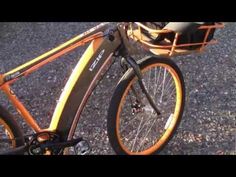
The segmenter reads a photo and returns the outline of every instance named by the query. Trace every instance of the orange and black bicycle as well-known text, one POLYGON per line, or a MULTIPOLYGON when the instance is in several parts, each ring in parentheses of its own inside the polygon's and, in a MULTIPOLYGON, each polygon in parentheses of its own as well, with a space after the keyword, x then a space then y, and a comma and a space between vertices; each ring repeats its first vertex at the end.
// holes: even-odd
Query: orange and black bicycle
MULTIPOLYGON (((0 75, 0 89, 5 93, 22 117, 34 131, 34 135, 24 135, 19 126, 13 117, 7 110, 0 106, 0 154, 7 154, 54 155, 70 154, 72 153, 84 155, 89 153, 90 148, 86 140, 81 137, 75 137, 75 130, 82 111, 90 95, 103 76, 114 62, 116 57, 120 58, 121 70, 124 74, 118 83, 112 98, 108 112, 107 123, 108 134, 111 146, 117 154, 140 155, 147 155, 159 152, 167 143, 173 135, 181 119, 183 113, 185 100, 185 92, 184 81, 180 70, 170 57, 179 54, 185 54, 193 52, 201 52, 209 44, 213 44, 217 42, 209 37, 214 30, 223 27, 223 23, 205 24, 200 24, 194 27, 198 31, 204 31, 201 41, 189 42, 183 42, 183 36, 181 32, 172 30, 161 25, 154 28, 143 22, 122 22, 115 25, 112 23, 102 23, 84 33, 77 36, 54 49, 8 72, 0 75), (88 47, 76 65, 61 95, 51 120, 50 126, 46 129, 41 129, 30 113, 20 101, 11 89, 11 85, 20 79, 26 76, 64 55, 87 43, 90 43, 88 47), (144 53, 148 56, 140 60, 135 60, 135 56, 144 53)), ((189 26, 193 29, 193 23, 189 26)))

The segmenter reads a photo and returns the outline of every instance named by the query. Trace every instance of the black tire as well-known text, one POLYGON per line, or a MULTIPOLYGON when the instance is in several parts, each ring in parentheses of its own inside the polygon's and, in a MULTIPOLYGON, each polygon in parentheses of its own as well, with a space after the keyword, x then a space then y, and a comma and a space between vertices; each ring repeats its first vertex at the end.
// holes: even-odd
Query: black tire
MULTIPOLYGON (((24 141, 23 134, 19 126, 11 114, 4 108, 0 105, 0 124, 1 128, 6 128, 7 125, 7 129, 8 133, 10 133, 12 137, 10 138, 15 139, 15 140, 11 142, 12 144, 12 149, 16 148, 24 145, 24 141)), ((0 153, 3 154, 4 154, 5 151, 12 150, 10 149, 4 149, 4 152, 0 147, 0 153)), ((1 136, 0 139, 0 144, 2 143, 1 140, 1 136)))
MULTIPOLYGON (((109 140, 112 147, 115 152, 120 155, 127 155, 131 153, 128 153, 123 149, 119 142, 119 137, 116 130, 117 126, 117 116, 120 104, 121 104, 124 93, 129 85, 135 77, 135 75, 133 71, 133 69, 129 69, 124 75, 119 82, 112 97, 108 113, 107 127, 109 140)), ((146 57, 138 62, 140 67, 141 71, 151 65, 161 63, 170 66, 176 73, 179 78, 180 83, 182 92, 181 105, 181 109, 180 107, 178 116, 179 115, 176 122, 173 130, 172 133, 160 147, 150 154, 155 154, 161 151, 161 150, 170 140, 174 134, 175 131, 179 124, 180 123, 184 108, 185 100, 185 89, 183 77, 181 72, 177 65, 171 60, 169 59, 153 57, 146 57)))

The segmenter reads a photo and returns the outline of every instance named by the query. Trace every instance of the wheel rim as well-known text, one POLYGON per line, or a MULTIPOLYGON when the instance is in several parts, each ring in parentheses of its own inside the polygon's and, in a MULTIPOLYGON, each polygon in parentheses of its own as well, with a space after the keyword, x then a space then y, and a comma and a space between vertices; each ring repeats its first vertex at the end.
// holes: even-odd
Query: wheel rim
POLYGON ((1 140, 0 145, 0 152, 2 152, 16 147, 16 141, 13 139, 15 138, 13 133, 12 131, 5 121, 0 117, 0 142, 1 140))
MULTIPOLYGON (((137 86, 137 78, 133 78, 126 89, 122 97, 121 102, 119 106, 118 111, 116 122, 116 133, 118 140, 118 142, 121 147, 127 154, 142 155, 146 155, 151 154, 156 151, 168 140, 174 129, 178 121, 180 113, 182 102, 182 89, 180 80, 175 70, 167 64, 160 63, 158 64, 154 64, 147 67, 142 71, 144 78, 144 83, 147 89, 151 95, 154 99, 156 104, 158 103, 158 107, 161 108, 162 117, 156 115, 147 100, 140 99, 144 102, 137 107, 142 107, 139 110, 135 108, 135 112, 131 112, 131 114, 134 114, 131 120, 130 118, 130 112, 124 111, 124 107, 130 110, 130 104, 126 105, 126 101, 132 100, 132 96, 128 99, 128 95, 130 91, 131 86, 135 88, 135 82, 137 86), (163 101, 165 97, 165 93, 168 97, 168 92, 165 92, 164 87, 172 89, 168 87, 173 87, 174 93, 169 94, 170 99, 168 100, 173 100, 171 96, 175 95, 174 104, 174 108, 168 108, 164 103, 170 103, 163 101), (159 131, 161 128, 157 129, 157 125, 161 127, 163 131, 159 131), (131 121, 134 126, 133 131, 131 125, 131 121), (153 84, 153 80, 155 80, 157 84, 153 84), (156 97, 160 91, 160 97, 156 97), (171 83, 175 83, 173 86, 170 86, 171 83), (162 111, 165 109, 166 113, 162 111), (158 135, 156 138, 153 136, 158 135), (124 128, 122 125, 124 122, 124 128), (169 79, 167 77, 169 74, 169 79), (154 130, 151 134, 150 132, 154 130), (163 76, 163 79, 160 77, 163 76), (137 110, 140 112, 136 112, 137 110), (128 116, 124 115, 128 114, 128 116)), ((139 92, 138 96, 139 98, 141 95, 139 92)))

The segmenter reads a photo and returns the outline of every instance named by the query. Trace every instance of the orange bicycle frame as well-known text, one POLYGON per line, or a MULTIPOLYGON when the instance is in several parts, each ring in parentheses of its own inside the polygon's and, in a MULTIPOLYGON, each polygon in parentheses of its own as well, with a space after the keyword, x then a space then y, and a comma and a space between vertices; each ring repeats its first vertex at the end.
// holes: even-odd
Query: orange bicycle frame
MULTIPOLYGON (((56 130, 63 110, 66 105, 66 100, 70 95, 73 88, 73 83, 75 84, 76 80, 75 79, 75 75, 77 80, 80 76, 80 75, 91 59, 94 55, 104 39, 104 32, 107 28, 107 23, 102 23, 97 26, 80 35, 79 35, 57 47, 38 57, 10 71, 4 74, 0 75, 0 88, 7 96, 13 105, 15 107, 22 117, 33 130, 38 133, 47 130, 52 131, 56 130), (75 71, 78 73, 73 75, 73 73, 66 86, 63 93, 57 106, 53 117, 51 121, 49 129, 41 129, 40 127, 33 117, 20 100, 16 96, 10 86, 19 79, 28 75, 32 73, 51 62, 66 54, 91 41, 92 42, 86 51, 75 69, 75 71)), ((109 58, 111 55, 109 52, 109 58)))

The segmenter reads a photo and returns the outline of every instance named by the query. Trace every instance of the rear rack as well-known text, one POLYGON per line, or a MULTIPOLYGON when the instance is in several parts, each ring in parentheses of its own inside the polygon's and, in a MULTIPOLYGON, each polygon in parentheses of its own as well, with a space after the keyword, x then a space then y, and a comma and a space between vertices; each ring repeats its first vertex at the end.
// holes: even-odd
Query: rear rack
POLYGON ((212 45, 217 43, 217 40, 213 39, 207 42, 208 37, 211 30, 216 29, 224 28, 224 24, 222 23, 216 23, 213 25, 203 25, 199 27, 199 30, 204 30, 206 31, 205 36, 203 41, 199 43, 190 43, 178 44, 178 42, 180 34, 174 32, 170 30, 164 29, 159 30, 150 28, 139 22, 133 22, 135 23, 130 23, 129 28, 127 34, 129 38, 140 43, 144 49, 148 50, 154 54, 156 55, 171 56, 183 54, 187 54, 195 52, 202 52, 205 48, 208 45, 212 45), (175 37, 173 42, 167 42, 164 44, 153 44, 150 40, 150 38, 145 35, 142 31, 142 29, 147 31, 150 34, 158 36, 159 35, 165 33, 174 33, 175 37), (186 49, 182 49, 180 48, 186 47, 190 47, 193 46, 200 46, 199 48, 192 50, 186 49))

